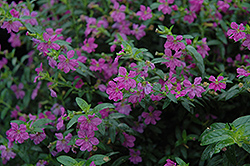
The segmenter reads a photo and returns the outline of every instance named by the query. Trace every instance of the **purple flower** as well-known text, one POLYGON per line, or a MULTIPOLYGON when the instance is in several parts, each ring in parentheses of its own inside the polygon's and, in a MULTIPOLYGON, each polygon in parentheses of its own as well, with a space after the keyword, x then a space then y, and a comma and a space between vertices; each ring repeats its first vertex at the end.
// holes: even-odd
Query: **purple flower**
POLYGON ((123 146, 128 147, 134 147, 134 142, 136 139, 134 136, 126 134, 124 131, 123 134, 125 138, 124 142, 122 144, 123 146))
POLYGON ((51 37, 48 33, 44 32, 46 33, 43 33, 43 38, 45 42, 40 42, 38 46, 37 47, 38 50, 44 52, 44 53, 48 53, 48 49, 50 49, 59 50, 60 48, 60 46, 58 44, 54 43, 57 39, 58 41, 57 35, 52 35, 51 37))
MULTIPOLYGON (((0 62, 0 69, 5 65, 9 62, 8 61, 7 59, 3 57, 1 61, 0 62)), ((1 48, 1 44, 0 47, 1 48)), ((0 49, 0 50, 1 50, 2 49, 0 49)))
POLYGON ((80 129, 83 130, 97 131, 98 129, 97 127, 100 123, 101 125, 102 120, 99 118, 95 118, 95 114, 91 115, 88 115, 87 119, 84 115, 79 117, 78 120, 78 121, 80 124, 80 129))
POLYGON ((147 35, 146 34, 144 30, 146 27, 146 26, 142 24, 139 28, 139 25, 137 24, 133 24, 133 31, 132 29, 131 34, 135 36, 137 40, 140 40, 143 36, 147 35))
POLYGON ((197 19, 197 17, 194 11, 190 10, 189 12, 186 8, 185 10, 187 11, 187 15, 184 16, 183 20, 186 21, 187 21, 191 24, 194 20, 196 17, 197 19))
POLYGON ((70 133, 67 134, 67 136, 65 136, 65 139, 62 133, 55 133, 55 137, 56 136, 58 140, 57 139, 56 148, 57 152, 65 151, 63 152, 68 153, 70 151, 71 145, 68 145, 68 144, 70 141, 72 137, 72 134, 70 133))
POLYGON ((10 33, 12 32, 10 31, 18 32, 19 31, 19 27, 23 26, 21 22, 17 21, 12 21, 14 22, 11 21, 7 22, 5 21, 1 27, 2 29, 6 28, 9 34, 10 33))
POLYGON ((36 166, 44 166, 49 164, 47 161, 43 160, 39 160, 36 164, 36 166))
POLYGON ((217 4, 219 6, 218 9, 219 10, 223 11, 225 14, 230 6, 231 5, 227 4, 231 2, 231 0, 225 0, 225 2, 223 1, 218 1, 217 4))
POLYGON ((192 99, 196 96, 195 95, 198 97, 202 97, 201 94, 206 91, 202 86, 198 86, 201 84, 202 78, 200 77, 196 77, 194 81, 194 84, 191 84, 190 81, 186 80, 186 78, 183 82, 183 85, 187 88, 184 90, 188 93, 189 92, 188 96, 192 99))
POLYGON ((10 129, 6 132, 7 138, 8 140, 12 142, 15 141, 16 143, 19 142, 17 143, 22 143, 29 138, 29 134, 26 131, 27 129, 25 125, 23 124, 21 124, 19 128, 18 124, 14 123, 10 123, 11 125, 11 129, 10 129))
POLYGON ((19 38, 20 36, 20 34, 16 35, 15 33, 11 32, 11 35, 9 39, 8 40, 9 44, 10 42, 12 47, 17 47, 21 46, 21 42, 19 38))
POLYGON ((11 89, 15 94, 17 99, 20 99, 18 98, 22 99, 23 99, 23 98, 25 95, 25 91, 21 90, 25 87, 24 86, 21 82, 18 86, 17 88, 17 85, 13 85, 10 87, 11 89))
POLYGON ((232 22, 231 24, 231 28, 233 29, 229 29, 227 32, 227 35, 231 37, 228 38, 233 39, 237 42, 239 39, 244 39, 246 35, 245 32, 241 32, 246 29, 244 28, 242 23, 238 26, 239 25, 235 22, 232 22))
POLYGON ((130 105, 128 104, 123 103, 125 102, 117 102, 119 103, 114 103, 115 107, 116 105, 116 110, 120 113, 127 115, 129 115, 132 110, 130 105))
POLYGON ((106 92, 109 96, 110 101, 111 100, 113 99, 114 101, 118 101, 119 99, 122 100, 123 98, 123 93, 119 90, 123 88, 123 87, 124 86, 119 83, 116 84, 114 81, 109 81, 109 86, 106 90, 106 92))
POLYGON ((42 132, 38 132, 35 134, 30 134, 30 139, 33 140, 36 145, 41 143, 46 137, 46 135, 44 131, 42 132))
POLYGON ((187 95, 185 94, 187 93, 184 89, 183 91, 180 83, 177 83, 176 89, 175 90, 171 90, 171 93, 176 95, 174 96, 177 98, 187 95))
POLYGON ((140 151, 138 150, 136 151, 132 149, 129 149, 130 153, 130 156, 132 157, 129 158, 130 162, 134 163, 135 164, 139 164, 137 163, 142 162, 142 158, 140 156, 140 151))
POLYGON ((242 46, 244 46, 248 48, 250 51, 250 34, 246 34, 246 36, 245 40, 243 40, 242 46))
POLYGON ((207 38, 203 38, 202 40, 203 44, 200 46, 201 45, 197 45, 197 52, 200 53, 203 58, 205 58, 206 54, 208 56, 209 55, 207 51, 211 50, 210 49, 207 44, 206 39, 207 38))
POLYGON ((23 9, 22 13, 23 11, 23 16, 29 16, 32 18, 28 19, 24 19, 23 21, 27 23, 30 23, 32 25, 38 25, 38 23, 35 17, 37 16, 37 12, 33 11, 30 13, 31 12, 27 9, 23 9))
POLYGON ((167 49, 171 49, 176 51, 177 52, 180 48, 181 50, 185 49, 185 44, 180 41, 184 38, 180 35, 179 34, 176 38, 176 39, 172 36, 171 35, 167 35, 167 40, 164 45, 164 48, 167 49))
POLYGON ((92 65, 88 68, 92 71, 97 71, 101 72, 104 66, 105 60, 106 59, 100 58, 97 62, 95 59, 91 59, 91 63, 89 64, 92 65))
POLYGON ((217 90, 221 91, 221 89, 225 89, 226 88, 226 84, 220 81, 223 81, 224 77, 222 76, 218 76, 216 80, 214 76, 210 76, 209 81, 211 81, 213 82, 209 84, 209 88, 212 89, 214 89, 215 93, 217 90))
POLYGON ((97 145, 99 144, 99 140, 95 137, 93 136, 95 135, 94 131, 90 131, 86 130, 88 131, 84 130, 86 131, 79 130, 78 133, 78 137, 81 139, 77 139, 75 143, 78 146, 80 146, 80 150, 83 151, 88 150, 89 153, 93 148, 93 145, 97 145))
POLYGON ((172 8, 168 5, 174 3, 174 0, 166 0, 168 1, 164 0, 159 0, 160 4, 161 3, 158 7, 158 11, 162 11, 164 15, 165 14, 168 14, 166 13, 171 14, 172 9, 170 9, 172 8))
POLYGON ((156 124, 156 120, 158 121, 162 118, 158 117, 160 116, 162 112, 158 110, 157 110, 153 112, 154 108, 151 106, 148 107, 149 113, 144 112, 142 113, 142 117, 145 118, 145 124, 148 124, 146 125, 150 124, 150 123, 155 125, 156 124))
POLYGON ((114 2, 114 9, 116 10, 111 13, 111 17, 112 17, 114 21, 119 22, 120 22, 124 20, 125 20, 126 15, 125 15, 124 11, 126 10, 126 6, 125 5, 121 5, 119 9, 119 4, 118 2, 114 2))
POLYGON ((0 145, 1 156, 3 164, 6 164, 8 160, 9 162, 10 158, 14 159, 16 155, 12 150, 10 147, 7 147, 3 145, 0 145))
POLYGON ((181 58, 182 52, 180 51, 177 52, 177 50, 174 55, 172 55, 172 51, 169 49, 165 49, 165 55, 168 55, 165 57, 164 58, 170 61, 168 62, 161 62, 167 66, 165 67, 169 67, 171 71, 175 70, 175 67, 186 66, 185 62, 180 61, 179 59, 181 58))
POLYGON ((247 70, 245 70, 241 68, 237 68, 237 73, 238 73, 237 77, 244 76, 246 77, 250 75, 250 72, 247 70))
POLYGON ((67 73, 71 70, 75 71, 76 69, 74 68, 78 66, 77 60, 75 59, 69 59, 73 57, 75 52, 74 50, 71 50, 67 52, 67 58, 63 55, 59 55, 58 59, 61 61, 59 62, 57 67, 59 68, 57 69, 61 69, 66 73, 67 73))
POLYGON ((38 78, 42 78, 42 75, 41 77, 40 72, 44 71, 43 70, 42 65, 42 63, 40 63, 40 67, 36 68, 35 71, 36 71, 38 76, 35 77, 34 82, 35 83, 36 82, 38 78))
POLYGON ((152 16, 151 10, 150 7, 147 7, 147 9, 144 5, 140 5, 140 12, 139 10, 136 14, 137 16, 141 16, 139 18, 140 21, 141 19, 145 21, 146 20, 150 19, 152 16))
POLYGON ((34 100, 36 98, 38 91, 40 88, 42 82, 40 81, 39 81, 36 87, 32 92, 31 99, 34 100))
POLYGON ((165 160, 167 161, 167 163, 163 165, 166 166, 176 166, 176 163, 173 161, 169 159, 165 160))
POLYGON ((128 75, 127 76, 127 72, 126 68, 122 67, 119 68, 119 73, 120 77, 115 78, 114 81, 118 81, 116 82, 120 83, 121 88, 123 88, 127 90, 129 90, 131 88, 135 88, 136 86, 136 81, 134 79, 130 79, 136 76, 136 72, 134 71, 130 71, 128 75))
POLYGON ((95 50, 98 46, 98 45, 94 43, 95 39, 96 38, 90 37, 92 38, 86 39, 84 40, 84 44, 81 48, 85 51, 89 53, 94 52, 95 52, 95 50))
POLYGON ((51 88, 53 88, 52 84, 54 83, 50 82, 48 84, 47 82, 48 89, 49 89, 51 93, 49 94, 53 97, 57 97, 57 96, 56 92, 51 88))

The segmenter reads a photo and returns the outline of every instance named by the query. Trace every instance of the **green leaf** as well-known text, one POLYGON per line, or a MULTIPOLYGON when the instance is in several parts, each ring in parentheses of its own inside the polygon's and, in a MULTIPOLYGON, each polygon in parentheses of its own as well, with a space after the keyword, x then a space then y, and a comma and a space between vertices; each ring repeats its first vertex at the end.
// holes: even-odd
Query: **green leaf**
POLYGON ((69 122, 67 125, 67 129, 68 129, 72 126, 77 122, 79 117, 83 115, 74 115, 74 116, 69 122))
POLYGON ((44 125, 53 121, 51 119, 43 118, 44 119, 39 119, 35 121, 32 125, 32 127, 35 127, 33 128, 38 127, 40 127, 38 126, 44 125))
POLYGON ((109 115, 109 118, 112 119, 116 119, 123 118, 127 117, 127 115, 119 113, 113 113, 109 115))
POLYGON ((189 45, 185 48, 191 53, 192 53, 192 54, 194 58, 197 62, 197 65, 201 73, 204 74, 205 72, 205 68, 202 56, 201 56, 193 46, 189 45))
POLYGON ((66 166, 73 166, 79 163, 74 159, 71 157, 64 155, 57 157, 57 159, 58 161, 66 166))
POLYGON ((235 143, 233 138, 228 138, 228 139, 221 141, 216 144, 214 153, 219 153, 220 152, 222 148, 232 145, 235 143))
POLYGON ((175 157, 175 161, 181 166, 188 166, 190 164, 186 164, 181 158, 177 157, 175 157))
POLYGON ((242 148, 250 154, 250 145, 244 144, 242 144, 242 148))
POLYGON ((157 63, 168 62, 170 61, 164 58, 154 58, 151 62, 155 64, 157 63))
POLYGON ((109 135, 112 143, 116 142, 115 141, 116 135, 116 127, 115 126, 111 126, 109 129, 109 135))
POLYGON ((93 160, 95 164, 96 165, 101 165, 109 161, 110 161, 110 160, 109 156, 98 154, 92 156, 87 160, 86 165, 89 165, 93 160))
POLYGON ((225 44, 227 44, 227 39, 224 33, 221 29, 217 29, 216 35, 219 40, 220 40, 225 44))
POLYGON ((234 89, 230 91, 229 90, 226 96, 225 100, 229 100, 230 99, 239 93, 239 90, 238 89, 234 89))
POLYGON ((217 129, 219 130, 214 130, 203 137, 201 141, 201 146, 207 145, 210 144, 221 141, 233 138, 230 136, 233 135, 233 131, 224 129, 217 129))
POLYGON ((169 99, 175 103, 178 103, 176 98, 172 93, 168 93, 167 96, 169 99))
POLYGON ((212 157, 214 153, 215 149, 216 148, 214 148, 216 144, 210 144, 212 145, 208 145, 203 152, 201 156, 201 160, 206 160, 212 157))
POLYGON ((110 166, 119 166, 127 161, 128 161, 128 160, 130 156, 123 156, 114 161, 112 165, 110 166))
POLYGON ((155 10, 154 9, 158 8, 161 3, 154 2, 154 4, 153 2, 150 6, 151 10, 155 10))
POLYGON ((92 112, 95 113, 96 113, 104 109, 109 108, 115 108, 115 106, 113 104, 109 103, 104 103, 100 104, 93 108, 92 112))
POLYGON ((192 39, 195 38, 191 35, 183 35, 183 38, 186 39, 186 38, 188 39, 192 39))
POLYGON ((232 123, 236 128, 241 125, 246 125, 244 124, 250 123, 250 115, 245 116, 241 117, 240 117, 234 120, 232 123))
POLYGON ((11 123, 17 123, 19 126, 21 124, 25 124, 25 122, 20 120, 11 120, 11 123))
POLYGON ((87 112, 90 108, 90 107, 86 101, 81 98, 77 97, 76 100, 76 101, 78 105, 81 109, 82 111, 87 112))

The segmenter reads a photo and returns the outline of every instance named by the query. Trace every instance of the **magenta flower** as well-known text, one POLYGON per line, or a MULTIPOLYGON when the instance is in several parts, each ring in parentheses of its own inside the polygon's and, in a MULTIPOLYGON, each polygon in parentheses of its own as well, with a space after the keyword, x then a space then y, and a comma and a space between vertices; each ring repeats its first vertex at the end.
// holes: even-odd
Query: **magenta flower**
POLYGON ((113 99, 114 101, 118 101, 119 99, 122 100, 123 98, 123 93, 119 90, 123 88, 123 87, 124 86, 119 83, 116 84, 115 82, 111 81, 108 82, 109 86, 106 90, 106 92, 109 96, 110 101, 111 100, 113 99))
POLYGON ((56 92, 51 88, 53 88, 52 84, 54 83, 50 82, 46 84, 48 85, 47 86, 51 93, 49 94, 53 97, 57 97, 57 96, 56 92))
MULTIPOLYGON (((9 62, 8 61, 7 59, 3 57, 1 61, 0 62, 0 69, 5 65, 9 62)), ((1 48, 1 44, 0 47, 1 48)), ((2 49, 0 49, 0 50, 1 50, 2 49)))
POLYGON ((246 77, 250 75, 250 72, 247 70, 245 70, 241 68, 237 68, 237 73, 238 73, 237 77, 244 76, 246 77))
POLYGON ((219 6, 218 9, 219 10, 223 11, 225 14, 230 6, 231 5, 227 4, 231 2, 231 0, 225 0, 225 2, 223 1, 218 1, 217 4, 219 6))
POLYGON ((10 129, 6 132, 7 138, 7 139, 12 142, 15 141, 17 144, 17 142, 19 143, 23 143, 25 139, 26 140, 29 139, 29 135, 26 131, 27 129, 25 125, 24 124, 20 124, 20 128, 18 125, 19 124, 14 123, 10 123, 11 125, 11 129, 10 129))
POLYGON ((242 23, 238 26, 239 25, 235 22, 232 22, 231 24, 231 28, 233 29, 229 29, 227 32, 227 35, 231 37, 228 38, 233 39, 237 42, 239 39, 244 39, 246 35, 245 32, 241 32, 244 30, 245 30, 245 29, 242 23))
POLYGON ((244 46, 248 48, 250 51, 250 34, 246 34, 246 37, 243 41, 242 46, 244 46))
POLYGON ((173 161, 169 159, 165 160, 167 161, 167 163, 163 165, 166 166, 176 166, 176 163, 173 161))
POLYGON ((37 16, 37 12, 33 11, 30 13, 31 12, 27 9, 23 9, 23 16, 29 16, 32 18, 22 20, 27 23, 30 23, 32 25, 38 25, 38 23, 35 17, 37 16))
POLYGON ((124 142, 122 144, 123 146, 128 147, 134 147, 134 142, 136 139, 134 136, 126 134, 124 131, 123 134, 125 138, 124 142))
POLYGON ((46 137, 46 135, 44 131, 42 132, 38 132, 34 134, 30 134, 30 139, 33 140, 36 145, 41 143, 46 137))
POLYGON ((146 26, 142 24, 139 28, 139 25, 137 24, 133 24, 133 31, 132 29, 131 34, 135 36, 137 40, 140 40, 143 36, 147 35, 146 34, 144 30, 146 27, 146 26))
POLYGON ((137 16, 141 16, 139 18, 140 21, 141 19, 145 21, 146 20, 150 19, 152 16, 151 10, 150 7, 147 7, 147 9, 144 5, 140 5, 140 12, 139 10, 136 14, 137 16))
POLYGON ((116 10, 111 13, 111 17, 112 17, 114 21, 119 22, 123 21, 123 19, 124 21, 126 16, 124 12, 126 10, 126 6, 125 5, 121 5, 119 9, 119 3, 115 1, 114 4, 114 9, 116 10))
POLYGON ((10 147, 7 147, 3 145, 0 145, 1 156, 3 164, 6 164, 8 160, 9 162, 10 158, 14 159, 16 155, 12 150, 10 147))
POLYGON ((161 62, 167 66, 165 67, 169 67, 171 71, 175 70, 175 67, 186 66, 185 62, 180 61, 179 59, 181 58, 182 52, 180 51, 177 52, 176 50, 176 52, 173 56, 172 54, 172 51, 169 49, 165 49, 165 55, 168 55, 165 57, 164 58, 170 61, 168 62, 161 62))
POLYGON ((89 64, 92 65, 88 68, 92 71, 97 71, 101 72, 104 66, 105 62, 106 61, 102 58, 100 58, 97 62, 95 59, 91 59, 91 63, 89 64))
POLYGON ((172 36, 171 35, 167 35, 167 40, 164 45, 164 48, 167 49, 171 49, 176 51, 177 52, 180 48, 181 50, 185 49, 185 44, 180 41, 184 38, 180 35, 179 34, 176 38, 176 39, 172 36))
POLYGON ((16 18, 19 18, 19 12, 14 9, 11 9, 10 12, 11 15, 16 18))
POLYGON ((78 63, 76 59, 71 59, 74 55, 75 51, 73 50, 71 50, 67 52, 67 58, 63 55, 59 55, 58 59, 61 61, 59 62, 57 67, 59 68, 57 69, 61 69, 66 73, 67 73, 71 70, 75 71, 77 66, 78 66, 78 63))
MULTIPOLYGON (((79 79, 79 80, 75 85, 76 88, 80 89, 84 84, 83 80, 81 79, 79 79)), ((75 76, 74 79, 75 80, 81 77, 79 76, 75 76)))
POLYGON ((190 10, 189 12, 186 8, 185 10, 187 11, 187 15, 184 16, 183 20, 186 21, 187 21, 191 24, 194 20, 196 17, 197 19, 196 13, 195 15, 195 11, 190 10))
POLYGON ((196 77, 194 81, 194 84, 191 84, 189 80, 185 79, 183 82, 183 84, 186 88, 185 90, 187 94, 189 92, 188 96, 192 99, 196 96, 195 95, 198 97, 202 97, 201 94, 206 91, 202 86, 198 86, 201 84, 202 78, 200 77, 196 77))
POLYGON ((159 0, 160 4, 161 3, 158 7, 158 11, 162 11, 164 15, 165 14, 168 14, 166 13, 171 14, 172 9, 170 9, 172 8, 168 5, 174 3, 174 0, 166 0, 168 1, 164 0, 159 0))
POLYGON ((63 152, 68 153, 70 151, 71 145, 68 145, 68 144, 70 141, 72 137, 72 134, 70 133, 66 134, 68 135, 64 137, 62 133, 55 133, 55 135, 57 138, 58 139, 56 144, 56 148, 57 152, 65 151, 63 152))
POLYGON ((202 6, 204 0, 189 0, 190 6, 190 10, 195 12, 199 12, 202 6))
POLYGON ((95 52, 95 50, 98 46, 98 45, 94 43, 95 39, 96 38, 90 37, 92 38, 86 39, 84 40, 84 44, 81 48, 85 51, 89 53, 94 52, 95 52))
POLYGON ((5 29, 6 28, 9 34, 10 33, 12 32, 10 31, 17 32, 19 31, 19 27, 23 26, 21 22, 17 21, 12 21, 14 22, 11 21, 7 22, 6 20, 1 27, 3 29, 5 29))
POLYGON ((158 110, 157 110, 153 112, 154 108, 151 106, 148 107, 149 113, 144 112, 142 113, 142 117, 145 118, 145 124, 148 124, 146 125, 150 124, 150 123, 155 125, 156 124, 156 120, 158 121, 162 118, 158 117, 160 116, 162 112, 158 110))
POLYGON ((37 47, 38 50, 44 52, 44 53, 48 53, 48 49, 60 50, 58 49, 60 49, 60 45, 59 45, 55 43, 54 43, 57 39, 58 41, 57 35, 53 35, 51 36, 45 32, 44 34, 43 32, 43 38, 45 42, 40 42, 38 46, 37 47))
POLYGON ((171 93, 176 95, 174 96, 177 98, 187 95, 185 94, 187 93, 184 89, 183 91, 180 83, 177 83, 176 89, 175 90, 171 90, 171 93))
POLYGON ((202 40, 203 44, 200 46, 201 45, 197 45, 197 52, 200 53, 203 58, 205 58, 206 54, 208 56, 209 55, 208 52, 210 49, 207 44, 206 39, 207 38, 203 38, 202 40))
POLYGON ((22 90, 24 87, 23 83, 20 83, 17 88, 17 85, 13 85, 10 87, 11 89, 15 94, 17 99, 23 99, 23 98, 25 95, 25 91, 22 90))
POLYGON ((115 78, 114 81, 116 81, 120 84, 120 88, 125 88, 123 89, 129 90, 131 88, 135 88, 136 86, 136 81, 133 79, 131 78, 134 78, 136 75, 136 71, 130 71, 128 75, 127 76, 127 72, 126 68, 122 67, 119 68, 119 73, 120 77, 115 78))
POLYGON ((130 102, 134 104, 134 103, 141 102, 141 101, 145 96, 145 94, 142 86, 140 86, 139 82, 138 84, 138 90, 135 90, 132 94, 134 95, 132 95, 128 98, 128 102, 130 102))
POLYGON ((218 76, 216 80, 214 76, 210 76, 209 81, 211 81, 213 82, 209 84, 209 88, 212 89, 214 89, 215 93, 217 90, 221 91, 221 89, 225 89, 226 88, 226 84, 222 82, 224 78, 223 76, 218 76))
POLYGON ((42 63, 40 63, 40 67, 39 67, 34 70, 36 71, 38 76, 35 77, 34 82, 34 84, 37 80, 37 79, 42 77, 41 75, 40 77, 40 72, 44 71, 43 70, 42 65, 42 63))
POLYGON ((78 146, 80 146, 80 150, 83 151, 88 150, 89 153, 93 148, 93 145, 97 145, 99 144, 99 140, 95 137, 94 138, 95 133, 92 131, 87 131, 89 130, 85 131, 79 130, 78 133, 78 137, 81 139, 77 139, 75 143, 78 146))
POLYGON ((83 130, 96 131, 98 130, 97 126, 102 123, 102 120, 98 118, 95 118, 95 114, 91 115, 88 115, 88 117, 83 116, 85 115, 79 117, 78 119, 78 123, 80 123, 80 129, 83 130))
POLYGON ((132 110, 130 105, 129 104, 125 104, 125 102, 117 102, 119 103, 114 103, 115 107, 116 105, 116 110, 120 113, 127 115, 129 115, 132 110))
POLYGON ((135 164, 139 164, 137 163, 142 162, 142 158, 140 156, 140 151, 138 150, 136 151, 132 149, 129 149, 130 153, 130 156, 132 157, 129 158, 130 162, 134 163, 135 164))
POLYGON ((11 35, 9 39, 8 40, 9 43, 11 43, 11 46, 14 47, 20 47, 21 46, 21 42, 19 38, 20 38, 20 34, 15 35, 17 34, 11 32, 11 35))

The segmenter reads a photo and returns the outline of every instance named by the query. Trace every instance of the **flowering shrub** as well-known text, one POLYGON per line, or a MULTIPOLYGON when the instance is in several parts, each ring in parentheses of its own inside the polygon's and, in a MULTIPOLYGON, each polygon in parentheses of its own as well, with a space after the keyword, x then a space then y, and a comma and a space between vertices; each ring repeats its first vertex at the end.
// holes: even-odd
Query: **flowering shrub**
POLYGON ((35 166, 50 165, 80 166, 109 165, 113 166, 124 165, 162 165, 166 166, 181 165, 249 165, 250 141, 250 120, 249 111, 250 73, 249 68, 250 28, 248 24, 250 5, 246 0, 188 0, 175 0, 141 1, 121 0, 79 1, 59 0, 47 1, 42 0, 32 1, 22 2, 0 1, 0 15, 1 33, 7 37, 1 41, 0 50, 1 89, 0 96, 1 123, 0 138, 1 163, 11 165, 35 166))

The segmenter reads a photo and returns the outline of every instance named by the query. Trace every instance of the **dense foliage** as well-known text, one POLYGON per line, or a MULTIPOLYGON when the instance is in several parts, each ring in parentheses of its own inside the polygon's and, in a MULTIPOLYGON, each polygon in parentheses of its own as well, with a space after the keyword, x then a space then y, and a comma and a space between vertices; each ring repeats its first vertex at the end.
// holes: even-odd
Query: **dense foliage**
POLYGON ((48 165, 83 166, 105 165, 116 166, 120 165, 167 166, 180 165, 235 166, 250 165, 250 117, 249 113, 250 85, 250 28, 247 21, 250 17, 250 3, 246 0, 141 0, 31 0, 9 3, 5 0, 0 2, 0 33, 8 35, 8 40, 2 40, 0 47, 0 90, 0 141, 1 163, 6 165, 39 166, 48 165), (5 45, 9 42, 10 48, 5 45))

